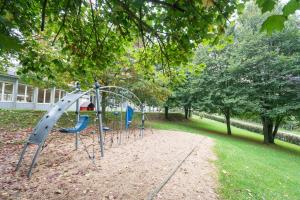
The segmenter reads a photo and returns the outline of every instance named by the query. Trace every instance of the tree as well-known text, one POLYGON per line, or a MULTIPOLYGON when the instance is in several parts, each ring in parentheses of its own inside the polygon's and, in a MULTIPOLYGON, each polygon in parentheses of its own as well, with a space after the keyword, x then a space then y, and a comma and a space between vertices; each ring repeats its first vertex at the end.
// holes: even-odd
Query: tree
MULTIPOLYGON (((258 31, 253 24, 253 20, 256 20, 259 14, 256 10, 256 14, 251 13, 252 18, 246 12, 241 18, 236 37, 237 39, 237 44, 234 50, 235 56, 233 70, 241 87, 248 88, 244 92, 248 97, 247 107, 260 116, 262 123, 265 143, 274 143, 274 139, 281 123, 284 119, 300 110, 299 98, 297 95, 297 86, 289 78, 300 75, 299 60, 300 45, 299 41, 300 35, 300 31, 295 23, 295 19, 291 19, 286 25, 286 28, 281 32, 276 32, 271 35, 267 35, 258 31), (246 16, 247 20, 241 20, 246 16)), ((261 19, 260 23, 263 23, 261 19)))
MULTIPOLYGON (((0 5, 1 22, 0 20, 1 41, 6 41, 5 45, 0 50, 16 50, 20 46, 26 47, 27 41, 33 39, 37 41, 43 37, 52 45, 57 45, 58 49, 68 50, 82 60, 89 60, 82 57, 91 58, 103 57, 99 61, 103 60, 110 61, 106 57, 110 58, 111 54, 118 52, 125 45, 119 40, 131 41, 139 38, 144 48, 159 51, 155 55, 161 59, 161 64, 165 67, 187 61, 188 56, 192 53, 192 47, 205 37, 214 37, 221 33, 228 17, 233 13, 236 5, 233 0, 232 4, 220 2, 210 3, 167 1, 128 1, 118 0, 97 2, 99 1, 84 1, 78 0, 72 1, 68 0, 62 1, 55 0, 31 1, 2 1, 0 5), (179 53, 181 57, 177 56, 179 53)), ((107 67, 105 64, 100 67, 107 67)))
MULTIPOLYGON (((154 0, 130 1, 117 0, 105 1, 59 0, 28 1, 24 0, 14 1, 0 1, 0 37, 1 41, 0 53, 14 51, 18 52, 21 47, 26 51, 31 40, 38 42, 43 39, 53 46, 59 51, 63 50, 68 56, 73 57, 74 67, 69 69, 74 71, 80 67, 110 67, 117 55, 113 54, 120 52, 127 45, 123 42, 139 39, 146 50, 150 49, 154 57, 159 58, 161 64, 167 73, 173 73, 169 66, 177 66, 186 62, 193 51, 193 47, 197 46, 204 38, 216 38, 223 33, 228 20, 236 10, 241 11, 245 3, 233 0, 225 1, 214 1, 208 0, 200 1, 177 1, 173 0, 163 1, 154 0)), ((264 27, 269 31, 275 28, 281 27, 287 16, 299 9, 299 4, 297 0, 291 0, 283 9, 283 15, 270 16, 264 27)), ((272 10, 275 4, 275 0, 256 0, 257 4, 264 12, 272 10)), ((35 70, 46 66, 37 66, 35 70)), ((49 72, 44 76, 52 74, 49 72)))
POLYGON ((175 91, 176 92, 176 96, 178 103, 181 107, 183 107, 185 119, 186 119, 190 118, 192 114, 191 112, 193 100, 192 80, 192 76, 191 72, 186 72, 186 77, 175 91))
POLYGON ((169 83, 168 87, 171 91, 171 95, 169 96, 167 100, 164 104, 165 112, 165 119, 166 119, 170 118, 168 116, 169 108, 176 108, 180 107, 183 108, 184 112, 185 119, 186 119, 190 118, 192 114, 193 92, 192 88, 193 84, 192 85, 193 76, 198 75, 201 70, 201 66, 197 66, 190 63, 186 64, 179 67, 176 67, 176 71, 174 72, 175 76, 171 77, 169 83))
POLYGON ((231 56, 232 58, 231 52, 234 47, 233 45, 227 45, 224 49, 224 47, 221 48, 209 46, 203 46, 198 49, 195 58, 195 64, 205 64, 205 67, 200 76, 194 78, 194 84, 195 106, 202 111, 213 113, 221 113, 225 116, 227 128, 227 134, 231 136, 231 130, 230 121, 231 115, 239 113, 243 111, 243 107, 242 104, 246 101, 245 96, 240 95, 242 88, 238 87, 236 83, 236 78, 230 70, 231 65, 230 64, 231 56))
POLYGON ((297 27, 298 19, 292 18, 287 22, 286 27, 283 32, 276 32, 271 35, 260 32, 260 27, 264 22, 272 13, 262 15, 258 9, 253 3, 249 3, 243 15, 239 16, 236 26, 234 28, 234 43, 230 44, 226 43, 218 46, 209 47, 203 46, 198 48, 195 64, 205 63, 206 67, 200 77, 196 78, 195 93, 197 99, 197 103, 201 110, 214 113, 221 111, 225 116, 227 124, 227 131, 230 135, 230 115, 248 112, 256 114, 261 118, 263 127, 264 139, 264 143, 274 143, 274 139, 279 127, 283 120, 289 116, 294 115, 299 111, 299 96, 296 95, 297 91, 297 86, 289 78, 299 76, 300 72, 299 63, 299 55, 300 49, 299 43, 300 33, 297 27))

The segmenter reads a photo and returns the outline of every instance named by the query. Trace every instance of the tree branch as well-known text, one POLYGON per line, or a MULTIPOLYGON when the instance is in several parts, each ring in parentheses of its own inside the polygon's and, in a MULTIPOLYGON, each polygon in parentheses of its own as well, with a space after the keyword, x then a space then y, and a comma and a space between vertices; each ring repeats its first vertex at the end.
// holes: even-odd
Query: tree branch
POLYGON ((162 5, 166 7, 168 7, 174 10, 180 11, 181 12, 185 12, 185 11, 184 9, 179 7, 178 2, 177 0, 176 2, 172 4, 164 1, 156 0, 149 0, 147 1, 151 2, 155 4, 159 4, 162 5))
POLYGON ((109 28, 100 42, 100 46, 103 47, 103 44, 105 40, 111 31, 112 27, 112 24, 109 28))
MULTIPOLYGON (((169 64, 170 60, 168 55, 165 51, 166 47, 160 36, 156 30, 155 30, 149 25, 142 20, 131 11, 128 5, 123 2, 119 0, 117 1, 121 7, 122 7, 127 14, 133 21, 137 26, 142 28, 144 29, 151 34, 156 38, 161 52, 163 54, 167 61, 167 65, 169 73, 171 72, 169 66, 169 64)), ((150 39, 150 37, 145 34, 146 38, 150 39)), ((154 43, 151 39, 151 43, 155 44, 154 43)))
POLYGON ((42 17, 41 21, 42 19, 41 24, 41 31, 44 31, 45 22, 45 18, 46 10, 47 0, 45 0, 43 1, 42 10, 42 14, 41 19, 42 17))
POLYGON ((0 9, 0 13, 1 15, 4 9, 7 4, 7 1, 9 0, 4 0, 2 5, 0 9))
POLYGON ((94 12, 93 5, 91 1, 92 0, 89 0, 91 9, 92 16, 93 26, 95 36, 96 42, 97 47, 99 48, 99 39, 97 34, 97 30, 95 22, 95 17, 94 12))
POLYGON ((88 40, 83 51, 83 55, 87 56, 86 55, 86 54, 88 47, 90 43, 92 32, 89 34, 88 40))
POLYGON ((220 13, 227 21, 227 22, 231 22, 230 21, 223 13, 219 5, 215 0, 214 3, 214 4, 220 13))
POLYGON ((65 23, 67 14, 68 13, 68 9, 70 2, 70 0, 68 0, 67 3, 67 4, 64 10, 65 12, 63 16, 62 23, 59 29, 52 42, 52 46, 53 46, 55 42, 63 27, 65 23))
MULTIPOLYGON (((144 49, 146 48, 146 45, 144 39, 144 34, 141 22, 139 25, 140 25, 140 29, 142 41, 144 49)), ((139 10, 139 14, 140 22, 142 21, 142 5, 139 10)))

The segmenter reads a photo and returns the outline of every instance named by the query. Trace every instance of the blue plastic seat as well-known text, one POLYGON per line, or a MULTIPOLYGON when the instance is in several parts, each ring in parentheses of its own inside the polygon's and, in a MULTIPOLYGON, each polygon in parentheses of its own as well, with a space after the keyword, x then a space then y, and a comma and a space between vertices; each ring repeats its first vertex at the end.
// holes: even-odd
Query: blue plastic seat
POLYGON ((75 133, 80 132, 86 128, 87 128, 89 121, 89 116, 85 115, 81 115, 83 116, 80 116, 79 120, 75 126, 76 127, 68 128, 64 128, 60 129, 60 132, 67 133, 75 133))
POLYGON ((106 126, 102 127, 102 130, 105 132, 110 130, 110 128, 108 127, 104 127, 106 126))
POLYGON ((129 106, 127 106, 125 118, 125 125, 126 129, 128 129, 132 121, 134 112, 133 108, 129 106))

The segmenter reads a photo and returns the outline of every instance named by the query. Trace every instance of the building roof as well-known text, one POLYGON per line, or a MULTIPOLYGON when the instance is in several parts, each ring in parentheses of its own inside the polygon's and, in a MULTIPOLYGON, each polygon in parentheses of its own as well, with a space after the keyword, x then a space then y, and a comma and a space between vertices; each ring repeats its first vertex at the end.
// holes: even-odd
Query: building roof
POLYGON ((87 106, 91 103, 89 102, 85 102, 81 104, 80 107, 89 107, 87 106))
POLYGON ((13 75, 5 74, 0 73, 0 81, 5 81, 14 82, 19 79, 18 78, 18 77, 13 75))

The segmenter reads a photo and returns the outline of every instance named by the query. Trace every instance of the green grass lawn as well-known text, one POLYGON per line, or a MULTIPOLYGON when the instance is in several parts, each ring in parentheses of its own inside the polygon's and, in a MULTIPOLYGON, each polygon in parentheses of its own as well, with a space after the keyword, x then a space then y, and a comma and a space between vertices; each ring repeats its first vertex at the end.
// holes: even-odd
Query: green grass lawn
MULTIPOLYGON (((276 145, 266 145, 262 144, 263 139, 261 135, 237 128, 233 128, 233 136, 226 135, 226 128, 224 124, 214 121, 206 119, 195 119, 188 121, 183 120, 178 116, 173 119, 178 121, 157 121, 151 122, 152 127, 159 129, 163 129, 184 131, 207 136, 215 139, 216 142, 215 151, 218 157, 216 164, 219 170, 219 183, 220 181, 219 193, 223 199, 277 199, 300 200, 300 147, 298 146, 276 140, 276 145)), ((25 128, 33 128, 39 119, 45 113, 40 111, 20 111, 16 110, 10 111, 4 110, 0 110, 0 131, 8 131, 12 133, 25 128)), ((69 112, 68 116, 65 114, 60 120, 58 126, 63 127, 73 126, 76 118, 74 112, 69 112)), ((94 117, 94 112, 89 113, 83 113, 94 117)))
POLYGON ((278 199, 300 200, 300 147, 276 140, 276 145, 266 145, 262 144, 263 139, 261 135, 237 128, 233 128, 233 136, 226 135, 226 128, 224 124, 214 121, 206 119, 194 119, 192 120, 183 122, 165 121, 160 121, 152 122, 153 128, 171 130, 184 131, 207 136, 215 139, 216 142, 215 151, 218 157, 216 164, 219 170, 219 193, 223 199, 274 199, 278 199))
MULTIPOLYGON (((17 131, 21 129, 32 128, 34 128, 43 115, 47 112, 45 111, 23 110, 6 110, 0 109, 0 130, 3 129, 8 131, 11 132, 17 131)), ((61 128, 62 127, 73 127, 76 123, 76 115, 74 111, 70 111, 68 112, 63 114, 62 116, 57 123, 57 127, 61 128)), ((83 115, 88 115, 90 118, 90 124, 94 124, 94 118, 96 117, 96 113, 92 111, 84 111, 79 113, 83 115)), ((111 123, 114 119, 115 121, 116 117, 112 114, 114 113, 107 111, 107 115, 106 116, 108 123, 111 123)), ((140 114, 139 114, 132 120, 134 120, 138 121, 140 118, 140 114)), ((123 111, 123 120, 125 120, 125 114, 123 111)), ((119 120, 119 118, 117 116, 117 120, 119 120)))

